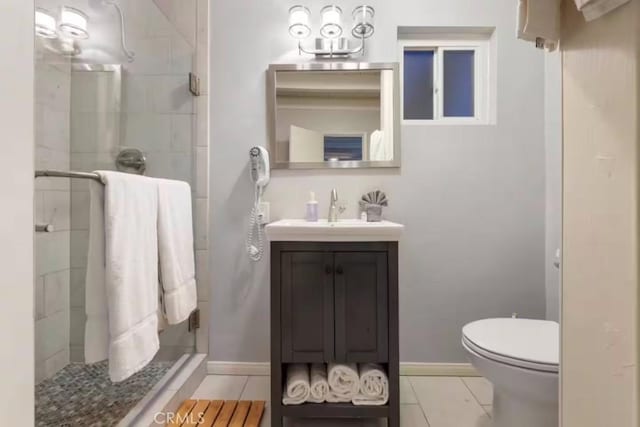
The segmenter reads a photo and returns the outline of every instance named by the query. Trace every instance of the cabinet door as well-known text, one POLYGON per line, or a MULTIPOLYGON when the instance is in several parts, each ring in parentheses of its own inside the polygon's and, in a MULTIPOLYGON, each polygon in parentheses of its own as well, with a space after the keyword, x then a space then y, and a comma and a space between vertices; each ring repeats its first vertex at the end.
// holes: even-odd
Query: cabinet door
POLYGON ((334 350, 334 335, 333 304, 334 300, 333 277, 333 255, 321 252, 283 252, 281 256, 281 311, 282 333, 282 354, 283 362, 327 362, 333 360, 334 350))
POLYGON ((386 362, 388 358, 388 289, 387 252, 340 252, 335 254, 335 348, 337 362, 386 362))

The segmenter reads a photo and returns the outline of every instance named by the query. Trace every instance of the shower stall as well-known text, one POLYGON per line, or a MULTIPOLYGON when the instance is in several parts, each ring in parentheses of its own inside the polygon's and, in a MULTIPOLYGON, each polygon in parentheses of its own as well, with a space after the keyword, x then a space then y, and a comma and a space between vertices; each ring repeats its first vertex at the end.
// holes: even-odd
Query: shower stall
MULTIPOLYGON (((195 214, 202 216, 200 205, 206 205, 206 194, 197 194, 196 181, 207 163, 206 152, 196 137, 198 120, 204 120, 205 110, 198 111, 197 46, 206 46, 206 32, 200 28, 207 19, 198 19, 206 2, 196 0, 35 0, 36 65, 35 74, 36 131, 35 236, 35 332, 36 426, 81 425, 118 425, 170 373, 176 361, 195 352, 199 311, 194 312, 189 320, 166 328, 160 334, 160 349, 154 360, 141 371, 121 383, 113 383, 108 379, 107 362, 84 364, 85 320, 85 283, 89 228, 89 199, 88 184, 93 170, 114 170, 185 181, 192 185, 195 214)), ((196 249, 201 249, 205 225, 196 222, 196 249)))

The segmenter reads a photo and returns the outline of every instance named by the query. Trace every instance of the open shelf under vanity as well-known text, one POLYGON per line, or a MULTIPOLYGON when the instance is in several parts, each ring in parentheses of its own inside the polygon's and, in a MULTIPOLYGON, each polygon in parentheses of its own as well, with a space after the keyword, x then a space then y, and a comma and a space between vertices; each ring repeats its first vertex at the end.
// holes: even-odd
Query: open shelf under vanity
POLYGON ((390 409, 388 404, 383 406, 357 406, 350 403, 307 403, 300 405, 292 405, 290 406, 282 405, 282 414, 285 417, 300 418, 385 418, 389 417, 390 409))

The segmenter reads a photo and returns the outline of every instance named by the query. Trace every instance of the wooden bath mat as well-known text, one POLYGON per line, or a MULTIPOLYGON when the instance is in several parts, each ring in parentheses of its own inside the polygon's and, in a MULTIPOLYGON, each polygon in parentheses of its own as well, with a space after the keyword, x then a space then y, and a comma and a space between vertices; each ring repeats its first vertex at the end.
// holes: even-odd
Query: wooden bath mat
POLYGON ((265 401, 248 401, 196 400, 186 400, 179 408, 174 419, 166 425, 170 427, 259 427, 265 406, 265 401))

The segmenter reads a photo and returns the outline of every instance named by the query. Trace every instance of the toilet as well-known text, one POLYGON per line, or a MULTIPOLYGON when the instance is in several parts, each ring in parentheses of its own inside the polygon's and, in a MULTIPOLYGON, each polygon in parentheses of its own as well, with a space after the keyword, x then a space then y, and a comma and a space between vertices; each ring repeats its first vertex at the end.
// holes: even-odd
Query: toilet
POLYGON ((558 418, 559 372, 559 324, 553 321, 513 318, 494 318, 475 321, 464 326, 462 332, 462 343, 472 364, 478 372, 492 383, 494 391, 492 417, 494 427, 557 427, 559 423, 558 418))

